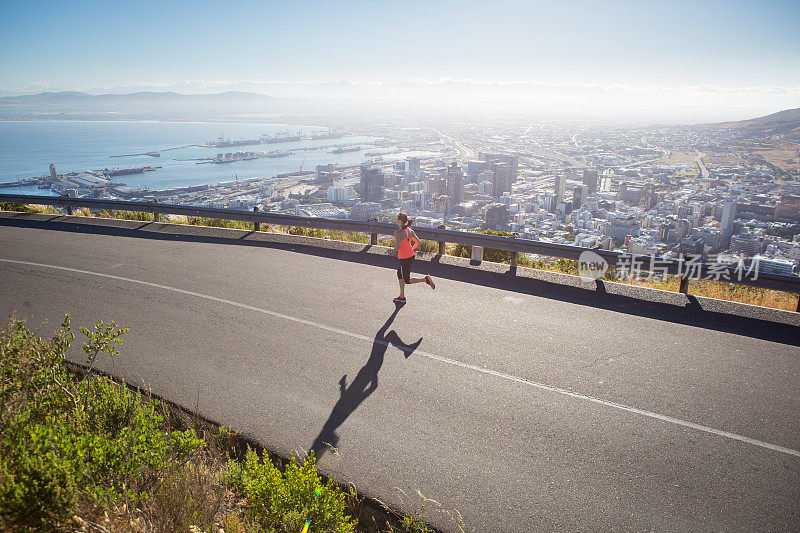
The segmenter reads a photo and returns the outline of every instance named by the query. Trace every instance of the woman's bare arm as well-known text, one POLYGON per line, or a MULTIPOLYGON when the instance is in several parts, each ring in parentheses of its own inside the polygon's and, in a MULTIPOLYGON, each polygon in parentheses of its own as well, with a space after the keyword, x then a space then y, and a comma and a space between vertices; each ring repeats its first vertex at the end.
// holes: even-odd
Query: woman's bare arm
POLYGON ((399 250, 400 246, 401 239, 402 233, 399 229, 395 231, 394 238, 395 242, 394 249, 395 252, 399 250))

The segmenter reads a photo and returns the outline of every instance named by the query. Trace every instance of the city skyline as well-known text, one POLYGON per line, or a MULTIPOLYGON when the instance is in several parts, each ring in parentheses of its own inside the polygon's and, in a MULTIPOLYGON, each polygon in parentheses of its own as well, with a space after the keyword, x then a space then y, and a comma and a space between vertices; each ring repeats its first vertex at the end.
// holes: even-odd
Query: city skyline
POLYGON ((285 4, 243 2, 221 9, 207 4, 172 3, 168 6, 147 2, 129 6, 97 6, 80 2, 65 6, 49 3, 11 5, 1 25, 0 45, 6 52, 0 66, 0 95, 72 90, 94 93, 156 90, 197 93, 243 90, 281 97, 353 99, 459 106, 518 106, 522 111, 552 109, 579 117, 599 114, 642 118, 679 115, 684 120, 732 120, 752 117, 798 106, 800 99, 800 46, 791 23, 800 16, 800 5, 776 1, 755 5, 747 2, 672 3, 668 6, 622 2, 598 4, 583 2, 560 7, 541 3, 506 2, 489 7, 474 3, 407 4, 401 12, 390 7, 347 3, 327 5, 310 2, 285 4))

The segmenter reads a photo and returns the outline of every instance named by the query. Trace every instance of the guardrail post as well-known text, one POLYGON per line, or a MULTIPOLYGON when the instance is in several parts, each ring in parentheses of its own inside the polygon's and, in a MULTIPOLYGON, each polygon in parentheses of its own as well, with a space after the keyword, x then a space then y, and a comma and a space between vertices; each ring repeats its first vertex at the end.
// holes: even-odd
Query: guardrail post
POLYGON ((72 206, 67 206, 67 215, 72 216, 73 214, 72 206))
MULTIPOLYGON (((155 212, 153 212, 154 219, 154 223, 158 223, 161 222, 161 213, 155 212)), ((152 203, 156 204, 158 203, 157 199, 154 199, 153 198, 152 203)))
POLYGON ((798 295, 798 299, 797 312, 800 313, 800 295, 798 295))
POLYGON ((679 292, 688 295, 689 282, 689 278, 687 277, 681 277, 680 281, 679 292))
MULTIPOLYGON (((516 267, 517 265, 518 267, 518 254, 520 254, 516 251, 512 251, 511 260, 511 265, 516 267)), ((515 232, 516 233, 512 233, 511 238, 515 239, 519 237, 519 234, 515 232)))
POLYGON ((483 247, 481 246, 473 245, 471 249, 471 261, 482 262, 483 254, 483 247))
MULTIPOLYGON (((444 255, 445 253, 445 242, 443 241, 438 241, 438 254, 440 255, 444 255)), ((445 225, 440 225, 439 224, 438 229, 442 230, 446 229, 445 225)))
MULTIPOLYGON (((260 231, 260 222, 258 221, 254 221, 254 231, 260 231)), ((259 208, 258 206, 254 206, 253 209, 254 213, 258 213, 259 212, 259 208)))
MULTIPOLYGON (((377 245, 378 241, 378 237, 377 233, 370 233, 370 245, 377 245)), ((367 221, 370 222, 376 222, 379 220, 376 218, 368 218, 367 221)))

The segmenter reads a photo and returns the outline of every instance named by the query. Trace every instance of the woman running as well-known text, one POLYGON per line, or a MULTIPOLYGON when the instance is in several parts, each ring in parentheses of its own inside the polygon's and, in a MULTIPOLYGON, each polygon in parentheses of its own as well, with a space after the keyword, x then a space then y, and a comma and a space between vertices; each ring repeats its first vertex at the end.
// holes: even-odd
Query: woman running
POLYGON ((430 276, 410 278, 411 266, 415 257, 415 250, 418 246, 420 242, 415 233, 410 227, 414 220, 408 218, 405 212, 398 213, 397 223, 399 228, 395 233, 395 245, 394 250, 398 252, 398 256, 400 264, 397 270, 397 275, 400 288, 400 295, 392 300, 397 303, 405 303, 406 299, 404 293, 405 285, 423 282, 427 283, 433 290, 436 286, 430 276))

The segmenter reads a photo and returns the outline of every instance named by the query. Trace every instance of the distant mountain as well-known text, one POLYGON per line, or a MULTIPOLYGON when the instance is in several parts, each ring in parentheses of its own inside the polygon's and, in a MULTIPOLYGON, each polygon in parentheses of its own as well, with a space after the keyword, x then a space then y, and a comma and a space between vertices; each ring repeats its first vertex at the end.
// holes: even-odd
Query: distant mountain
POLYGON ((800 136, 800 108, 781 111, 762 117, 741 121, 716 124, 715 126, 726 128, 734 128, 741 129, 756 134, 770 135, 779 134, 786 134, 792 137, 800 136))
POLYGON ((246 119, 249 115, 268 116, 283 112, 292 107, 292 100, 284 100, 260 94, 230 91, 217 94, 181 94, 173 92, 138 92, 127 94, 112 94, 94 95, 78 92, 69 91, 65 92, 45 92, 32 95, 0 97, 0 120, 57 120, 62 119, 81 120, 205 120, 246 119))

